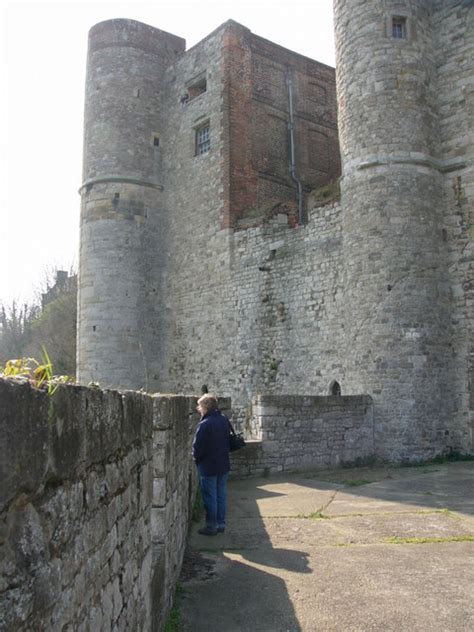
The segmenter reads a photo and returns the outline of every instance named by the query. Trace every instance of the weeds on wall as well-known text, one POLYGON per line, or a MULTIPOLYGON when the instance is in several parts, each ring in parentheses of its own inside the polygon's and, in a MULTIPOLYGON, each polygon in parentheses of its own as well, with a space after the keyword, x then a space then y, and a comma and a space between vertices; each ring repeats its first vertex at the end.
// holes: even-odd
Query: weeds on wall
POLYGON ((53 396, 60 384, 71 383, 75 382, 74 378, 70 376, 58 376, 53 374, 53 366, 46 349, 42 346, 41 361, 39 361, 34 358, 26 357, 8 360, 3 368, 0 368, 0 377, 7 378, 23 378, 30 382, 34 387, 39 389, 44 388, 47 390, 49 396, 53 396))

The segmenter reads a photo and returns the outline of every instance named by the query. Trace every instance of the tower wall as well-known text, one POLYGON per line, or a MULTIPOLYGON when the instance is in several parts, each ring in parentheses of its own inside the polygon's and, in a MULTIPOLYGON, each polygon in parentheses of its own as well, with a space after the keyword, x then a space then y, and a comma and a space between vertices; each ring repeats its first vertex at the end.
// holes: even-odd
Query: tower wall
POLYGON ((397 460, 425 458, 449 445, 452 419, 452 346, 450 312, 450 291, 447 274, 447 255, 442 230, 445 204, 442 178, 435 157, 436 121, 435 70, 430 3, 424 1, 352 2, 335 0, 339 123, 343 168, 342 189, 346 323, 345 346, 346 368, 345 388, 352 393, 368 393, 375 399, 376 443, 379 456, 397 460), (403 25, 404 37, 397 39, 392 36, 393 19, 403 25))
POLYGON ((149 387, 148 356, 151 352, 153 327, 145 327, 144 320, 153 317, 150 296, 157 293, 155 267, 160 236, 163 186, 160 161, 161 83, 164 70, 184 49, 184 40, 131 20, 111 20, 97 25, 90 30, 86 87, 83 184, 81 188, 81 244, 79 278, 78 341, 78 377, 81 382, 96 381, 105 386, 134 388, 149 387))
POLYGON ((474 80, 474 1, 434 0, 433 26, 435 33, 435 58, 437 70, 437 81, 436 88, 439 114, 438 135, 438 153, 443 174, 444 189, 447 206, 443 229, 449 254, 449 268, 451 279, 452 305, 452 320, 454 327, 453 347, 456 361, 454 369, 456 388, 454 395, 455 410, 453 417, 456 423, 453 445, 467 451, 474 451, 474 80))

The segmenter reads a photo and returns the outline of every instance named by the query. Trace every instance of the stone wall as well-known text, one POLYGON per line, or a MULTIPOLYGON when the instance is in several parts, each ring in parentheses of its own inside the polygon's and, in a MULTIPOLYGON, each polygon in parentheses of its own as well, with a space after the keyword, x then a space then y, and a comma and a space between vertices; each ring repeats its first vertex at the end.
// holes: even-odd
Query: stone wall
POLYGON ((1 530, 2 562, 0 586, 0 629, 23 630, 79 631, 92 630, 161 630, 170 605, 183 554, 195 485, 190 456, 190 443, 197 417, 194 412, 195 398, 172 398, 71 386, 61 386, 52 397, 25 384, 0 379, 0 431, 4 438, 1 465, 1 530))
POLYGON ((468 374, 472 313, 466 314, 472 271, 472 237, 469 244, 468 211, 461 203, 455 214, 450 214, 453 194, 444 184, 446 170, 456 169, 462 184, 469 169, 460 168, 467 153, 464 139, 472 146, 472 116, 462 91, 468 96, 469 51, 472 31, 472 8, 458 1, 434 2, 397 0, 357 2, 352 6, 342 0, 334 1, 337 50, 338 115, 343 169, 341 188, 345 314, 345 393, 369 393, 374 400, 377 452, 388 460, 425 459, 449 449, 472 450, 472 428, 469 434, 468 374), (403 37, 394 37, 392 27, 398 21, 404 24, 403 37))
MULTIPOLYGON (((199 281, 182 266, 179 273, 180 283, 172 294, 175 300, 173 342, 169 349, 172 364, 165 384, 167 389, 188 392, 197 391, 204 382, 219 393, 231 396, 234 418, 237 424, 251 432, 249 408, 252 397, 258 392, 327 395, 332 381, 337 379, 346 395, 344 377, 344 356, 341 207, 336 202, 323 206, 311 205, 308 222, 304 227, 290 228, 284 215, 262 225, 233 233, 215 230, 205 252, 188 252, 186 256, 193 270, 200 270, 199 281)), ((186 230, 192 232, 191 223, 186 230)))
POLYGON ((282 472, 338 466, 349 463, 362 462, 373 457, 375 452, 373 406, 371 398, 367 396, 337 396, 323 397, 268 395, 260 395, 254 398, 252 410, 261 441, 249 441, 244 448, 232 454, 232 472, 234 476, 267 475, 282 472))
POLYGON ((435 62, 437 66, 437 79, 436 86, 441 116, 438 120, 437 139, 437 152, 440 158, 446 207, 442 231, 449 253, 449 270, 452 281, 451 290, 451 301, 456 335, 452 339, 454 357, 453 380, 456 385, 452 398, 453 405, 452 418, 457 421, 450 430, 450 439, 453 445, 460 444, 469 445, 474 449, 474 217, 474 56, 465 52, 474 48, 474 3, 434 0, 436 10, 433 15, 435 38, 435 62))
POLYGON ((154 609, 154 629, 158 629, 163 612, 168 612, 172 604, 176 583, 180 573, 186 541, 188 527, 192 512, 198 482, 195 467, 189 467, 192 441, 197 416, 195 411, 196 399, 182 396, 164 396, 153 399, 153 490, 151 514, 151 533, 153 548, 153 566, 152 589, 154 609))

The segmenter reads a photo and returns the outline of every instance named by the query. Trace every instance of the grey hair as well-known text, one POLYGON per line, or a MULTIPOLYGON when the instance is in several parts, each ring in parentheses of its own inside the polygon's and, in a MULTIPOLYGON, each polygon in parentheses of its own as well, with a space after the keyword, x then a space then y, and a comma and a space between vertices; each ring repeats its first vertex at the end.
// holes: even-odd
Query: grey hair
POLYGON ((217 399, 214 395, 210 394, 204 394, 203 396, 199 398, 197 403, 207 410, 207 412, 217 409, 218 405, 217 399))

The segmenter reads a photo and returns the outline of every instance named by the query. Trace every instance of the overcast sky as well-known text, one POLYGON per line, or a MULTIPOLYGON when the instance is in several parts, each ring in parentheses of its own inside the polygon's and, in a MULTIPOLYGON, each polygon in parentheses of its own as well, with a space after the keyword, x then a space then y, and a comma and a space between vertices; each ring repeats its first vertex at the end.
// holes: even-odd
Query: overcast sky
POLYGON ((66 269, 77 267, 80 199, 77 192, 81 182, 83 106, 88 29, 99 21, 118 17, 134 19, 185 38, 189 49, 227 19, 232 19, 245 25, 255 33, 288 48, 330 65, 334 65, 332 0, 180 0, 153 2, 94 2, 90 0, 45 2, 40 1, 0 0, 0 77, 3 93, 0 99, 0 302, 10 304, 12 300, 30 300, 44 282, 46 272, 55 268, 66 269))

